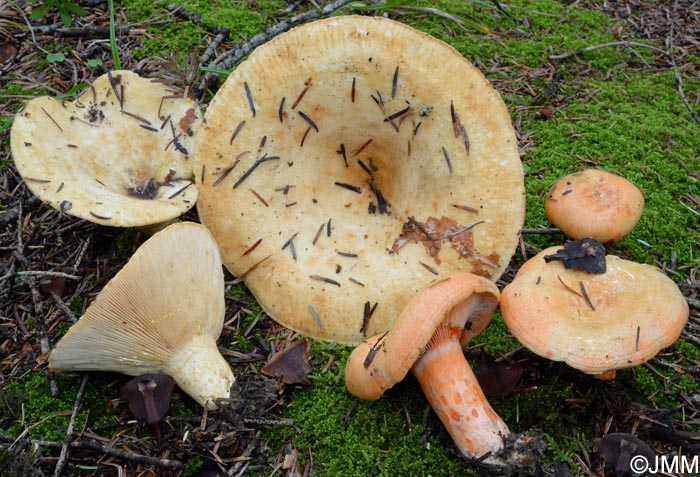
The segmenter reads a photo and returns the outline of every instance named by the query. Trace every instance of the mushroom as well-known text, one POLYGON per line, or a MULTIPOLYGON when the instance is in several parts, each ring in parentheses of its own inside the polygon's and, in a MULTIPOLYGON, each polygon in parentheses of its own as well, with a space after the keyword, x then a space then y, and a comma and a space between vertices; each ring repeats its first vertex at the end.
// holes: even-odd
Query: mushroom
POLYGON ((568 236, 575 239, 591 237, 603 243, 621 238, 633 229, 641 217, 644 206, 644 198, 640 190, 633 184, 622 177, 613 173, 596 169, 587 169, 560 178, 553 184, 545 201, 545 209, 550 222, 568 236))
POLYGON ((200 124, 200 111, 195 101, 177 96, 164 83, 142 78, 130 71, 115 71, 100 77, 73 102, 45 96, 33 99, 16 115, 11 131, 11 151, 15 165, 30 190, 43 201, 62 212, 103 225, 129 227, 164 223, 182 214, 196 203, 198 192, 192 181, 192 161, 188 158, 193 149, 194 135, 200 124))
POLYGON ((426 397, 462 454, 471 459, 499 451, 504 445, 504 438, 510 434, 507 425, 490 406, 462 351, 462 347, 487 326, 498 303, 499 291, 493 283, 482 277, 462 272, 454 272, 434 280, 412 298, 390 331, 363 342, 350 354, 345 371, 346 386, 353 395, 366 400, 376 400, 388 389, 403 379, 409 370, 415 375, 426 397))
POLYGON ((436 275, 456 270, 475 273, 496 282, 515 250, 525 211, 523 173, 509 111, 481 73, 449 45, 397 22, 379 17, 341 16, 302 25, 258 48, 231 74, 211 102, 195 146, 195 178, 200 189, 199 216, 218 241, 226 268, 244 280, 265 311, 275 320, 306 335, 324 340, 354 344, 389 329, 410 298, 436 275))
POLYGON ((48 367, 53 370, 112 371, 134 376, 150 373, 159 373, 171 375, 179 387, 203 406, 215 410, 217 399, 228 398, 234 378, 231 369, 217 349, 216 341, 222 330, 225 310, 223 273, 220 256, 215 242, 204 226, 190 222, 180 222, 167 227, 142 244, 130 260, 107 284, 77 323, 72 326, 50 354, 48 367))
POLYGON ((540 356, 557 361, 564 361, 570 366, 584 372, 606 378, 612 377, 615 370, 638 365, 652 358, 662 349, 671 345, 680 335, 688 319, 690 307, 675 283, 655 267, 625 260, 613 255, 606 255, 606 273, 592 274, 579 270, 567 269, 561 261, 546 261, 545 257, 556 252, 557 247, 549 247, 530 259, 521 267, 513 281, 503 289, 500 304, 503 319, 513 335, 526 347, 540 356))

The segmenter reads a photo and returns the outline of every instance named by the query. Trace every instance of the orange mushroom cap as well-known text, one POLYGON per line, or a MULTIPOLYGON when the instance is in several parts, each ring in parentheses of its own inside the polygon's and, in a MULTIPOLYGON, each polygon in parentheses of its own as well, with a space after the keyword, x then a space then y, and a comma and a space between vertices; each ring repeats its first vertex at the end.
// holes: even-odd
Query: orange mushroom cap
POLYGON ((577 239, 591 237, 603 242, 619 239, 633 229, 641 217, 644 206, 644 198, 640 190, 633 184, 622 177, 613 173, 596 169, 587 169, 560 178, 553 184, 545 201, 545 209, 550 222, 568 236, 577 239))
POLYGON ((590 274, 584 271, 568 269, 559 261, 546 262, 544 257, 554 253, 560 247, 549 247, 530 259, 521 267, 514 280, 503 289, 500 304, 503 319, 513 335, 525 346, 538 355, 557 361, 564 361, 570 366, 590 374, 599 374, 614 370, 638 365, 652 358, 662 349, 671 345, 679 336, 688 319, 689 309, 687 302, 674 282, 655 267, 625 260, 613 255, 606 255, 607 271, 601 274, 590 274))

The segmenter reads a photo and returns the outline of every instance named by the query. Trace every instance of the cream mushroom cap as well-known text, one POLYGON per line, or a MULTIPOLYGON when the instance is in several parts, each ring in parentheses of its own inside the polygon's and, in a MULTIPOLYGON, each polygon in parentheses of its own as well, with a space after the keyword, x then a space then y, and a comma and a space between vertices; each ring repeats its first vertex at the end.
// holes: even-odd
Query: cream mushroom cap
POLYGON ((77 323, 71 327, 49 356, 49 367, 54 370, 113 371, 135 376, 147 373, 161 373, 171 375, 180 388, 203 406, 216 409, 216 399, 228 398, 234 378, 231 369, 217 349, 216 341, 222 330, 225 311, 223 270, 217 246, 205 226, 190 222, 180 222, 167 227, 142 244, 130 260, 104 288, 77 323))
POLYGON ((323 340, 354 344, 389 329, 411 297, 436 275, 456 270, 476 273, 495 281, 501 275, 516 247, 525 209, 523 173, 510 116, 503 102, 481 73, 452 48, 437 39, 397 22, 377 17, 340 16, 299 26, 260 47, 230 75, 209 106, 195 148, 195 174, 201 197, 197 206, 200 217, 218 241, 226 267, 245 282, 270 317, 299 332, 323 340))
POLYGON ((566 269, 560 261, 545 262, 544 257, 552 254, 560 247, 549 247, 530 259, 521 267, 514 280, 503 289, 500 304, 503 319, 513 335, 526 347, 540 356, 557 361, 563 361, 572 367, 589 374, 599 374, 640 364, 652 358, 662 349, 674 343, 688 320, 689 306, 676 284, 655 267, 625 260, 613 255, 606 255, 607 269, 604 274, 590 274, 584 271, 566 269))
POLYGON ((601 242, 617 240, 631 231, 640 220, 644 207, 644 198, 640 190, 633 184, 624 178, 611 172, 597 169, 587 169, 561 177, 553 184, 545 201, 545 209, 550 222, 571 238, 580 239, 590 236, 601 242))
POLYGON ((178 97, 164 84, 140 77, 131 71, 120 70, 101 76, 73 102, 43 96, 30 100, 16 116, 11 131, 11 149, 14 163, 30 190, 42 200, 60 211, 103 225, 129 227, 163 223, 184 213, 196 203, 198 192, 192 181, 192 162, 189 157, 194 148, 194 135, 202 118, 198 105, 190 99, 178 97))

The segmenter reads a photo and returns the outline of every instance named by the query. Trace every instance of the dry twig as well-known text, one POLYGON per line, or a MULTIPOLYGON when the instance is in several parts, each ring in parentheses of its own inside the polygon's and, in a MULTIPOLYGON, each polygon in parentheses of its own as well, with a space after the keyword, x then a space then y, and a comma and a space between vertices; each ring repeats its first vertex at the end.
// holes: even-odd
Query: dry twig
POLYGON ((81 405, 81 401, 83 396, 90 376, 86 373, 83 378, 77 394, 74 406, 66 432, 66 436, 63 444, 61 448, 61 452, 55 468, 54 477, 59 477, 65 465, 68 454, 68 447, 72 438, 74 424, 79 409, 81 405))
MULTIPOLYGON (((336 0, 320 9, 312 9, 268 27, 248 40, 239 45, 238 47, 221 55, 212 62, 208 67, 218 69, 230 69, 254 49, 270 40, 280 34, 299 24, 320 18, 335 11, 351 2, 353 0, 336 0)), ((206 91, 206 87, 214 76, 216 74, 209 72, 204 75, 202 82, 202 92, 206 91)))

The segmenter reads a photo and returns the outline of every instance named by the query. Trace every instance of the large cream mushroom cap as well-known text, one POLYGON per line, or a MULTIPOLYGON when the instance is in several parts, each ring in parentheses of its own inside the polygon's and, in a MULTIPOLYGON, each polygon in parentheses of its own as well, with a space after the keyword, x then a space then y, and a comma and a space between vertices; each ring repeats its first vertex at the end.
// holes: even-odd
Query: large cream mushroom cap
POLYGON ((45 96, 33 99, 16 115, 11 131, 11 149, 14 163, 30 190, 42 200, 58 210, 102 225, 130 227, 163 223, 184 213, 196 203, 198 192, 192 181, 192 162, 190 158, 194 145, 194 134, 202 121, 198 105, 190 99, 179 97, 164 84, 140 77, 131 71, 115 71, 100 77, 73 102, 60 100, 45 96))
POLYGON ((526 347, 540 356, 557 361, 564 361, 570 366, 590 374, 599 374, 640 364, 649 360, 662 349, 675 343, 688 319, 690 307, 675 283, 655 267, 625 260, 613 255, 606 255, 607 269, 604 274, 591 274, 581 270, 566 269, 561 261, 545 262, 544 257, 555 253, 561 247, 549 247, 530 259, 521 267, 514 280, 502 290, 500 305, 503 319, 513 335, 526 347))
POLYGON ((266 312, 278 322, 314 338, 354 344, 389 329, 410 298, 438 274, 454 271, 473 272, 496 282, 515 250, 525 211, 523 173, 511 120, 502 99, 483 76, 453 48, 428 35, 389 19, 373 17, 343 16, 310 23, 283 34, 257 49, 230 75, 209 106, 195 147, 195 177, 201 193, 197 212, 218 241, 226 267, 235 275, 243 278, 266 312))
POLYGON ((77 323, 71 327, 49 356, 49 367, 54 370, 113 371, 134 376, 149 373, 163 373, 172 376, 180 388, 203 406, 216 408, 215 399, 229 397, 234 378, 231 369, 217 349, 216 341, 222 330, 225 311, 223 270, 217 246, 206 228, 196 223, 180 222, 169 226, 154 235, 139 248, 130 260, 104 288, 77 323))

